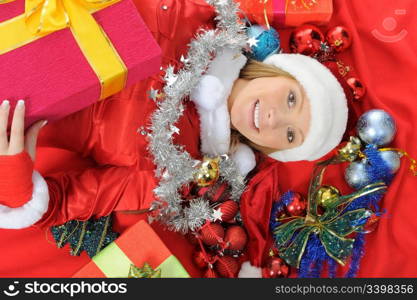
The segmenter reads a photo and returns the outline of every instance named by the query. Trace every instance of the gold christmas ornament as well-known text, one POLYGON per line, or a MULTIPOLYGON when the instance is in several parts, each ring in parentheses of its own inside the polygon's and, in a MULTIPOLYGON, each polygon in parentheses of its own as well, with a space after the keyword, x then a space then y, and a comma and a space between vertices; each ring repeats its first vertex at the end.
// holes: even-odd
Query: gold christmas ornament
POLYGON ((198 170, 195 174, 195 180, 200 187, 204 187, 212 185, 218 180, 220 171, 219 169, 219 165, 220 157, 211 158, 207 157, 204 157, 202 162, 198 170))
POLYGON ((349 142, 344 147, 339 150, 339 155, 346 161, 353 162, 359 156, 361 156, 361 152, 360 150, 361 146, 361 142, 359 138, 357 137, 351 136, 349 142))
POLYGON ((323 207, 324 208, 326 208, 330 206, 335 206, 336 202, 337 202, 340 195, 340 193, 338 189, 332 186, 326 185, 322 185, 318 190, 316 195, 317 199, 317 204, 323 207))

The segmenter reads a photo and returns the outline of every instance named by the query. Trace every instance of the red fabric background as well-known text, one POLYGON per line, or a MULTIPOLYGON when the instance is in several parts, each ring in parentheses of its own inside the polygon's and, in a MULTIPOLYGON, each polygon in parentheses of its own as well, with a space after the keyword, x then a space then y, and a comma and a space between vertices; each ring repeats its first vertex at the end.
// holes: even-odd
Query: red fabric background
MULTIPOLYGON (((367 94, 360 104, 355 104, 354 109, 360 113, 372 108, 382 108, 391 113, 397 122, 398 132, 392 146, 407 150, 413 157, 417 157, 417 149, 416 144, 417 134, 413 126, 417 117, 417 108, 413 101, 417 92, 417 88, 414 83, 417 72, 417 42, 414 37, 417 33, 417 2, 404 0, 395 1, 383 0, 377 2, 370 0, 334 0, 335 11, 329 26, 344 25, 349 29, 353 37, 353 47, 339 56, 355 69, 350 73, 361 79, 367 87, 367 94), (381 41, 372 34, 372 30, 377 30, 382 34, 393 36, 406 29, 407 33, 402 40, 392 43, 381 41), (384 20, 390 17, 396 20, 397 26, 389 32, 383 25, 384 20), (404 15, 394 14, 397 9, 406 10, 404 15)), ((416 211, 417 197, 414 192, 417 180, 408 170, 408 162, 404 159, 403 164, 382 203, 387 212, 381 220, 378 229, 367 236, 366 252, 358 275, 362 277, 417 277, 417 224, 416 211)), ((22 230, 0 230, 1 249, 0 276, 7 277, 70 277, 90 260, 85 253, 79 257, 73 257, 68 254, 68 247, 57 249, 50 235, 35 228, 22 230)), ((280 166, 280 173, 286 175, 280 177, 280 187, 283 192, 289 189, 305 192, 313 164, 305 163, 287 163, 280 166)), ((86 161, 77 161, 72 153, 47 148, 39 149, 37 167, 41 173, 54 169, 73 168, 77 163, 81 168, 86 161)), ((156 225, 152 225, 170 249, 182 262, 191 275, 198 276, 198 272, 190 262, 191 248, 180 235, 167 232, 156 225)), ((323 182, 336 185, 346 192, 348 188, 343 185, 342 167, 332 167, 323 182)), ((115 230, 122 231, 141 217, 133 215, 119 215, 115 219, 115 230)), ((289 30, 282 30, 282 42, 287 48, 289 30)))

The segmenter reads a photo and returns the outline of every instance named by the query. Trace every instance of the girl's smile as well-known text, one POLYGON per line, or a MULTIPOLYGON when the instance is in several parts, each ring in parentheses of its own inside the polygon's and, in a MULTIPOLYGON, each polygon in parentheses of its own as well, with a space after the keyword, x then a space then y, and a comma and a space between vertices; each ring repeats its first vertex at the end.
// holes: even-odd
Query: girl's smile
POLYGON ((232 127, 238 131, 244 136, 257 145, 270 149, 271 151, 282 150, 296 147, 302 144, 308 132, 310 120, 310 110, 309 101, 299 83, 291 78, 274 76, 276 77, 262 77, 250 80, 242 79, 241 78, 236 80, 228 100, 228 106, 231 119, 232 127))

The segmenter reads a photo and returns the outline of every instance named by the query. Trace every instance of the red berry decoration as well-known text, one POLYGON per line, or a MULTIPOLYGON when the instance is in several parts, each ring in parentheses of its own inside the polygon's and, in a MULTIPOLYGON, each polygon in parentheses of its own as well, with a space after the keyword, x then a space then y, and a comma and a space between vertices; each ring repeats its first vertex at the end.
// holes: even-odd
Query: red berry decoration
POLYGON ((197 195, 200 197, 204 196, 210 189, 209 187, 200 187, 198 188, 197 189, 197 195))
POLYGON ((227 183, 217 181, 214 185, 206 187, 198 187, 197 191, 197 195, 201 197, 205 197, 207 199, 211 202, 221 202, 230 198, 230 196, 229 187, 227 183))
POLYGON ((207 267, 208 267, 210 261, 212 257, 213 256, 207 253, 206 254, 201 250, 196 250, 193 254, 192 258, 193 260, 193 261, 198 268, 203 269, 207 267))
POLYGON ((269 257, 267 262, 266 267, 262 268, 262 276, 265 278, 271 278, 288 277, 290 268, 289 267, 285 262, 285 261, 278 257, 274 256, 273 257, 269 257))
POLYGON ((184 200, 190 200, 194 198, 194 196, 192 194, 192 185, 188 184, 184 184, 179 190, 180 195, 181 195, 184 200))
POLYGON ((224 229, 220 224, 216 223, 206 223, 201 229, 201 239, 205 245, 209 246, 213 246, 223 241, 224 235, 224 229))
POLYGON ((368 219, 366 223, 365 223, 363 227, 363 231, 366 233, 369 233, 374 231, 378 225, 380 217, 379 218, 376 214, 372 214, 368 219))
POLYGON ((305 55, 312 56, 320 51, 322 44, 325 40, 323 34, 319 28, 313 25, 306 24, 297 28, 291 33, 290 38, 290 46, 291 52, 296 53, 304 54, 305 55))
POLYGON ((206 278, 217 278, 219 277, 217 273, 216 273, 214 269, 210 268, 208 268, 204 274, 203 277, 206 278))
POLYGON ((212 188, 209 193, 210 198, 209 198, 211 202, 220 202, 230 198, 229 189, 229 187, 227 183, 223 182, 217 182, 212 188))
POLYGON ((349 48, 352 43, 352 41, 351 36, 346 28, 342 26, 337 26, 333 28, 332 28, 327 32, 326 37, 327 42, 328 42, 333 49, 338 52, 344 51, 345 49, 349 48))
POLYGON ((285 209, 287 213, 291 216, 304 216, 306 213, 307 202, 306 201, 299 193, 295 192, 293 192, 292 198, 289 202, 285 209))
POLYGON ((239 265, 238 260, 234 258, 229 256, 223 256, 218 259, 215 264, 215 268, 217 272, 221 277, 232 278, 236 277, 239 269, 239 265))
POLYGON ((225 241, 227 245, 227 249, 232 250, 242 250, 245 248, 247 241, 247 235, 245 231, 242 227, 237 225, 232 225, 234 226, 231 226, 226 230, 225 241))
POLYGON ((366 91, 365 87, 364 86, 359 79, 358 79, 354 77, 350 77, 352 78, 348 78, 346 81, 352 92, 354 96, 353 96, 355 100, 359 100, 360 99, 365 95, 366 91))
POLYGON ((224 202, 217 208, 221 210, 222 215, 221 220, 227 222, 233 219, 236 215, 239 209, 239 205, 235 201, 231 200, 229 200, 224 202))

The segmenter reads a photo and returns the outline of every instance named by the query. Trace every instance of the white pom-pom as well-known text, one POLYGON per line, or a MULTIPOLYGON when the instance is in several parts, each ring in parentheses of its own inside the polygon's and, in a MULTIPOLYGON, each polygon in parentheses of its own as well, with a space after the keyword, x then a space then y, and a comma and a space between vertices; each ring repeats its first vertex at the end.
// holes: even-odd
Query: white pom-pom
POLYGON ((242 263, 241 268, 238 274, 238 277, 241 278, 262 278, 262 269, 257 267, 252 266, 249 261, 245 261, 247 262, 242 263))
POLYGON ((232 154, 232 158, 238 167, 241 175, 245 176, 256 166, 256 162, 255 155, 253 151, 250 147, 245 144, 241 143, 239 143, 239 144, 236 151, 232 154))
POLYGON ((192 90, 190 97, 192 101, 202 108, 208 111, 213 111, 221 104, 225 101, 224 86, 217 77, 210 75, 204 75, 200 80, 196 88, 192 90))

